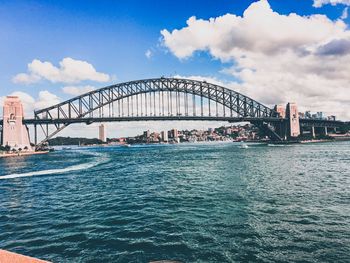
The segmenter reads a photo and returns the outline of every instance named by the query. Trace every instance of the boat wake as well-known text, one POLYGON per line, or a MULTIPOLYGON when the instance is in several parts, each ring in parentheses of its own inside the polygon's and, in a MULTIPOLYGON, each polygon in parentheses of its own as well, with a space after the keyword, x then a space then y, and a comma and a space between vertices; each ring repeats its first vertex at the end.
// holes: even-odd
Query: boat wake
POLYGON ((289 144, 269 144, 266 146, 271 147, 289 147, 293 145, 289 144))
POLYGON ((74 165, 65 168, 57 169, 50 169, 46 170, 36 171, 25 173, 12 174, 8 175, 0 176, 0 180, 9 179, 11 179, 23 177, 27 177, 45 175, 59 174, 73 171, 84 170, 89 169, 95 166, 105 163, 109 161, 109 158, 105 157, 104 155, 94 154, 93 155, 96 156, 96 159, 90 162, 74 165))

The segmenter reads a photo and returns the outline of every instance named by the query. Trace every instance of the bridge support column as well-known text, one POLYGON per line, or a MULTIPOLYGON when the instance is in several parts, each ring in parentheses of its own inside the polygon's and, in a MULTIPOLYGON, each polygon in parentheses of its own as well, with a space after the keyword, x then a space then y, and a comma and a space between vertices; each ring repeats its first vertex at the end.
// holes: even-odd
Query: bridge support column
POLYGON ((315 135, 315 128, 313 125, 311 128, 311 132, 312 138, 313 138, 317 137, 315 135))
POLYGON ((281 140, 287 140, 287 124, 286 122, 282 122, 275 125, 275 130, 278 135, 283 139, 281 140))
POLYGON ((326 126, 324 129, 324 135, 328 135, 328 128, 326 126))
POLYGON ((0 145, 3 145, 3 126, 0 125, 0 145))
POLYGON ((36 147, 37 144, 37 126, 35 123, 34 128, 34 143, 36 147))
POLYGON ((22 104, 20 100, 17 96, 7 96, 4 102, 3 111, 3 136, 2 145, 6 146, 7 145, 15 149, 25 149, 32 150, 30 143, 29 134, 27 127, 23 123, 24 113, 22 104))

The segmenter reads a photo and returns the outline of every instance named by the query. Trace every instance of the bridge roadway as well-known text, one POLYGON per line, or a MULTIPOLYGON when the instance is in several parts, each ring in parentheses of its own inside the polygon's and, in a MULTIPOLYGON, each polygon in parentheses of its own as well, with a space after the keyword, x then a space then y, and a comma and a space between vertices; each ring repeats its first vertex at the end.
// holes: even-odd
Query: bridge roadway
MULTIPOLYGON (((210 116, 128 116, 122 117, 108 117, 88 118, 90 117, 83 118, 79 118, 41 119, 24 119, 23 123, 27 125, 41 125, 52 124, 56 125, 61 124, 66 124, 81 123, 90 124, 98 122, 121 122, 144 121, 214 121, 234 123, 241 122, 247 122, 254 123, 258 122, 277 123, 283 123, 289 119, 285 119, 273 117, 238 117, 210 116)), ((349 122, 338 121, 317 119, 299 119, 301 126, 306 127, 327 127, 331 128, 336 127, 340 127, 344 125, 349 125, 349 122)), ((0 120, 0 125, 3 125, 3 120, 0 120)))

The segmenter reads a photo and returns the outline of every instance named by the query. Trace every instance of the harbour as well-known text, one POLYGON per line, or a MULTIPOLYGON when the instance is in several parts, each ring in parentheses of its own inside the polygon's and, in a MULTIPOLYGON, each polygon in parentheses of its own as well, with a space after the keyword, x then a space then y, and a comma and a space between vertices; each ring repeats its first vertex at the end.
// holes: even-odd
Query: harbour
POLYGON ((3 249, 53 262, 81 261, 88 262, 114 261, 125 262, 147 262, 166 259, 184 262, 288 261, 292 258, 297 261, 316 262, 326 258, 333 261, 346 262, 349 248, 348 240, 350 225, 348 168, 350 164, 349 142, 334 142, 318 144, 298 144, 275 147, 247 143, 248 148, 240 148, 240 143, 219 143, 213 142, 172 145, 143 145, 128 147, 111 147, 73 148, 69 150, 58 150, 47 155, 35 155, 20 159, 14 158, 0 159, 0 230, 0 245, 3 249))

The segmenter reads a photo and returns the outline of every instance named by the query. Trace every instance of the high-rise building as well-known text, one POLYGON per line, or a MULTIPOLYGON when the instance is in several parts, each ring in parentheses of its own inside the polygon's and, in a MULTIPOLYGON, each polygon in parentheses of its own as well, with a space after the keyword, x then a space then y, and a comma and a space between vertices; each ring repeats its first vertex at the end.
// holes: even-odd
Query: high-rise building
POLYGON ((162 131, 161 134, 161 138, 163 142, 168 142, 168 132, 166 131, 162 131))
POLYGON ((178 130, 176 129, 172 129, 171 131, 170 129, 168 136, 169 134, 169 138, 175 138, 173 139, 178 138, 178 130))
POLYGON ((287 105, 286 112, 286 116, 289 120, 288 131, 290 132, 288 133, 289 137, 298 137, 300 134, 300 127, 298 110, 297 105, 296 103, 288 103, 287 105))
POLYGON ((99 127, 99 140, 103 141, 101 142, 106 142, 106 134, 105 125, 103 124, 102 123, 99 127))
POLYGON ((279 113, 279 114, 281 118, 285 118, 286 116, 286 110, 284 106, 282 105, 275 105, 274 110, 279 113))
POLYGON ((148 137, 149 139, 151 134, 149 130, 143 132, 143 136, 148 139, 148 137))

